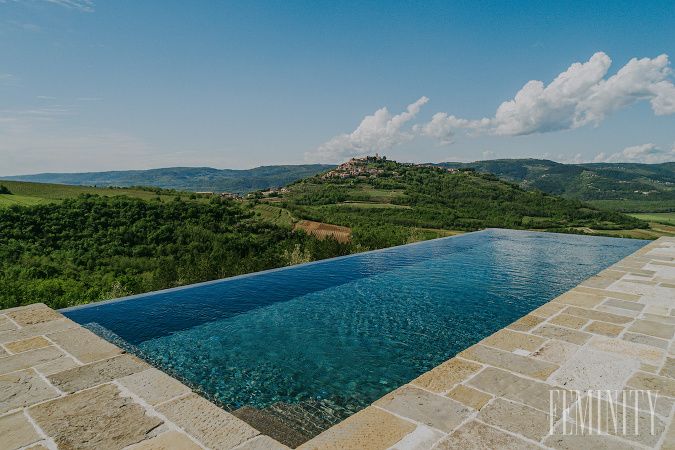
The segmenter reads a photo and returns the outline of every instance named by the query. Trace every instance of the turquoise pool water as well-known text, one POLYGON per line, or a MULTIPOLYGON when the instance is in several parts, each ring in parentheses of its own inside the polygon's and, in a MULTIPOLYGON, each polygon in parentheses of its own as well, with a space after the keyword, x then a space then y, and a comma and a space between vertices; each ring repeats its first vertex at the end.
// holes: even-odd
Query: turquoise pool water
POLYGON ((66 316, 93 329, 106 329, 157 365, 179 375, 223 405, 233 409, 247 404, 262 408, 280 401, 295 404, 316 399, 333 406, 341 418, 366 406, 379 397, 437 365, 645 245, 645 241, 494 229, 478 232, 180 288, 62 310, 66 316))

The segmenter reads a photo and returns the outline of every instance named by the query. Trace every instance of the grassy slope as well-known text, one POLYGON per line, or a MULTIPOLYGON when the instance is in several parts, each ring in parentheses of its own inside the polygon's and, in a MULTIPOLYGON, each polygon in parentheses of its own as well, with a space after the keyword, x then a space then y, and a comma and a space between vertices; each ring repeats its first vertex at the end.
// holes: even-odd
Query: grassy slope
MULTIPOLYGON (((148 200, 156 198, 158 194, 148 191, 127 189, 80 186, 3 180, 0 183, 6 186, 13 195, 4 194, 0 195, 0 206, 8 206, 14 204, 26 206, 58 202, 67 198, 75 198, 79 195, 84 194, 89 194, 98 195, 104 197, 110 197, 121 195, 148 200)), ((167 195, 162 195, 159 197, 166 201, 170 200, 175 196, 167 195)))

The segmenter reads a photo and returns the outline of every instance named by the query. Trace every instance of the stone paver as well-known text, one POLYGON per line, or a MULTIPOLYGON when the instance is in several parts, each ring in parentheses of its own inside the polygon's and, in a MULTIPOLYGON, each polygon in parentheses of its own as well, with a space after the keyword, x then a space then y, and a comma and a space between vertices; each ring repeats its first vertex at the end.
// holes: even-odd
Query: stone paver
POLYGON ((559 387, 572 390, 605 389, 621 389, 626 379, 640 367, 640 362, 624 355, 594 350, 587 347, 580 350, 550 378, 549 382, 559 387))
POLYGON ((533 440, 538 441, 548 434, 550 427, 550 415, 544 412, 518 403, 505 400, 501 398, 497 398, 482 409, 477 415, 477 419, 488 424, 523 436, 533 440))
POLYGON ((462 403, 474 409, 480 409, 493 397, 485 392, 482 392, 460 384, 447 393, 446 396, 462 403))
POLYGON ((43 304, 33 304, 30 308, 22 309, 5 313, 5 315, 11 319, 20 326, 37 324, 65 318, 64 316, 43 304))
MULTIPOLYGON (((500 369, 488 367, 484 370, 469 380, 467 384, 472 387, 489 393, 494 396, 505 398, 547 412, 551 409, 551 397, 557 402, 557 397, 552 397, 549 391, 557 389, 546 383, 531 380, 500 369)), ((553 403, 559 412, 562 410, 562 404, 553 403)))
POLYGON ((77 367, 48 376, 49 381, 61 390, 65 392, 71 393, 85 389, 136 373, 141 372, 150 368, 150 366, 132 355, 124 355, 103 361, 77 367))
POLYGON ((372 404, 399 416, 408 418, 445 432, 450 432, 464 421, 472 410, 460 402, 413 387, 406 385, 388 394, 372 404))
POLYGON ((4 375, 0 375, 0 415, 15 408, 23 407, 57 397, 59 395, 57 391, 49 385, 31 368, 26 370, 17 371, 4 375))
POLYGON ((189 388, 173 378, 156 369, 152 368, 141 372, 118 379, 118 382, 135 394, 151 405, 155 405, 187 393, 192 392, 189 388))
POLYGON ((603 335, 611 337, 616 337, 625 329, 622 326, 614 324, 604 322, 596 321, 592 321, 582 330, 590 333, 603 335))
POLYGON ((36 337, 8 343, 5 344, 5 346, 10 352, 14 354, 36 349, 51 345, 53 344, 42 336, 36 336, 36 337))
POLYGON ((408 422, 380 409, 371 406, 355 414, 339 424, 321 434, 298 448, 304 450, 314 449, 331 450, 354 449, 386 449, 394 445, 407 435, 413 432, 417 427, 414 423, 408 422))
POLYGON ((48 362, 65 356, 64 352, 53 346, 40 348, 27 352, 20 353, 15 355, 5 356, 0 364, 0 374, 11 372, 21 369, 27 368, 48 362))
POLYGON ((675 333, 675 326, 647 320, 637 319, 628 329, 628 331, 649 335, 666 339, 672 338, 675 333))
POLYGON ((441 441, 433 448, 440 450, 452 450, 456 449, 469 450, 485 450, 489 449, 502 450, 518 449, 523 450, 539 450, 540 447, 530 442, 479 422, 475 421, 471 421, 456 430, 441 441))
POLYGON ((47 435, 51 436, 61 448, 93 448, 118 449, 147 439, 152 431, 164 422, 160 418, 148 416, 144 408, 134 402, 129 398, 120 396, 118 387, 111 385, 105 385, 37 405, 28 409, 28 413, 47 435))
POLYGON ((182 428, 189 434, 213 449, 231 449, 259 434, 259 432, 241 420, 217 407, 217 406, 195 394, 189 394, 188 396, 166 402, 156 407, 157 411, 182 428))
POLYGON ((545 320, 544 318, 533 315, 526 315, 506 327, 507 329, 511 329, 517 331, 528 331, 535 327, 545 320))
POLYGON ((0 315, 0 332, 3 332, 17 329, 19 327, 16 325, 5 316, 4 315, 0 315))
POLYGON ((587 341, 591 336, 589 333, 574 330, 545 323, 541 325, 532 331, 533 334, 551 339, 555 339, 565 341, 574 344, 581 345, 587 341))
POLYGON ((520 355, 515 354, 501 350, 480 345, 475 345, 459 353, 459 356, 484 363, 503 368, 535 378, 542 379, 548 378, 559 366, 555 364, 520 355))
POLYGON ((103 340, 87 329, 81 328, 57 332, 49 335, 48 337, 70 354, 85 364, 91 362, 100 360, 114 356, 122 353, 121 349, 103 340))
POLYGON ((27 446, 42 440, 42 439, 28 419, 22 411, 20 411, 0 417, 0 439, 2 448, 8 450, 12 450, 27 446))
POLYGON ((195 443, 186 435, 175 430, 171 430, 153 438, 139 443, 130 447, 129 450, 199 450, 203 448, 195 443))
POLYGON ((421 387, 434 392, 443 392, 449 389, 466 378, 470 375, 479 371, 482 367, 475 363, 454 358, 447 361, 428 372, 427 372, 411 382, 411 384, 421 387))
POLYGON ((546 339, 524 333, 522 333, 505 329, 502 329, 487 338, 482 340, 481 344, 498 348, 511 352, 517 349, 527 350, 529 352, 533 351, 540 347, 546 340, 546 339))

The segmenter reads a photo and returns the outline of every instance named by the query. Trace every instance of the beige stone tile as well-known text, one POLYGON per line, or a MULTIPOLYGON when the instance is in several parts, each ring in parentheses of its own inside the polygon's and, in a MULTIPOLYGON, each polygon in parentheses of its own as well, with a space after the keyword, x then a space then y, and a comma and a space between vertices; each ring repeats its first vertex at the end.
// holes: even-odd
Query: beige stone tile
POLYGON ((555 339, 564 341, 579 345, 584 343, 592 336, 591 334, 566 328, 554 326, 554 325, 543 324, 532 331, 533 334, 550 339, 555 339))
POLYGON ((5 348, 0 347, 0 358, 10 355, 10 353, 8 353, 8 352, 3 349, 5 348))
POLYGON ((622 340, 635 343, 663 349, 667 349, 669 345, 669 341, 667 340, 657 338, 650 336, 640 334, 625 332, 623 336, 622 335, 622 340))
POLYGON ((624 329, 622 326, 598 321, 593 321, 589 324, 582 330, 590 333, 603 335, 611 337, 615 337, 619 335, 624 329))
POLYGON ((537 359, 541 359, 555 364, 562 365, 567 361, 579 350, 580 346, 563 341, 551 339, 540 349, 531 355, 533 357, 537 359))
POLYGON ((171 430, 151 439, 143 441, 129 448, 129 450, 200 450, 203 448, 196 444, 188 437, 186 435, 174 430, 171 430))
POLYGON ((190 388, 155 368, 152 368, 141 372, 118 379, 121 384, 140 397, 151 405, 155 405, 187 393, 191 392, 190 388))
POLYGON ((664 395, 670 397, 675 397, 675 380, 671 378, 661 376, 649 373, 642 372, 638 372, 630 378, 627 383, 627 386, 639 389, 659 391, 659 395, 664 395))
POLYGON ((400 417, 406 418, 448 433, 461 424, 470 414, 474 410, 459 402, 409 385, 405 385, 376 401, 373 405, 379 407, 400 417))
POLYGON ((639 316, 640 312, 636 311, 619 308, 614 307, 601 304, 596 307, 596 311, 601 312, 609 313, 611 314, 624 316, 630 318, 631 320, 639 316))
POLYGON ((572 289, 572 292, 578 292, 582 293, 591 294, 602 297, 606 297, 628 301, 637 302, 640 298, 640 296, 636 295, 602 289, 589 288, 581 286, 572 289))
POLYGON ((451 450, 458 449, 467 450, 508 449, 531 450, 539 450, 540 447, 530 442, 492 427, 476 421, 470 421, 460 427, 452 433, 447 436, 434 447, 435 450, 451 450))
POLYGON ((17 412, 7 415, 0 418, 0 438, 2 442, 0 445, 3 449, 12 450, 27 446, 42 439, 28 419, 21 410, 17 412))
POLYGON ((31 325, 18 329, 1 333, 0 334, 0 344, 21 340, 41 335, 46 335, 54 332, 72 328, 76 328, 80 326, 69 319, 65 318, 63 319, 57 320, 31 325))
POLYGON ((6 343, 5 346, 9 351, 15 354, 44 347, 51 345, 52 344, 48 340, 41 336, 37 336, 32 338, 6 343))
POLYGON ((75 368, 80 366, 72 358, 67 356, 64 356, 48 362, 34 367, 35 370, 44 375, 50 375, 67 370, 75 368))
POLYGON ((28 413, 48 436, 52 437, 59 448, 93 448, 118 449, 147 439, 149 432, 163 423, 159 418, 146 415, 145 409, 127 397, 121 397, 119 389, 115 386, 109 384, 33 406, 28 409, 28 413))
POLYGON ((305 450, 313 449, 330 450, 355 449, 386 449, 394 445, 407 435, 415 431, 416 425, 395 416, 383 410, 371 406, 351 416, 344 421, 334 426, 308 442, 298 448, 305 450))
POLYGON ((23 327, 29 325, 37 324, 65 318, 64 316, 43 304, 36 304, 31 307, 26 309, 9 312, 4 312, 5 315, 15 321, 18 325, 23 327))
MULTIPOLYGON (((675 379, 675 358, 671 357, 666 357, 666 361, 661 370, 659 373, 662 377, 663 376, 670 378, 675 379)), ((647 372, 654 372, 656 371, 651 371, 647 370, 647 372)))
MULTIPOLYGON (((550 391, 559 389, 548 384, 524 378, 507 371, 489 367, 466 382, 467 385, 485 392, 497 397, 502 397, 509 400, 524 404, 543 411, 549 412, 551 408, 551 398, 555 398, 551 396, 550 391)), ((558 404, 556 410, 563 411, 562 404, 558 404)))
POLYGON ((417 378, 410 383, 434 392, 442 392, 446 391, 458 383, 462 382, 471 375, 479 371, 483 367, 475 363, 455 358, 452 358, 417 378))
POLYGON ((530 330, 545 320, 543 318, 532 315, 526 315, 506 327, 507 329, 511 329, 517 331, 528 331, 530 330))
POLYGON ((487 347, 480 345, 475 345, 460 353, 458 356, 498 367, 500 367, 538 379, 545 379, 558 368, 558 365, 528 357, 515 354, 498 349, 487 347))
POLYGON ((664 316, 669 314, 669 309, 665 307, 653 306, 647 306, 643 312, 658 315, 664 315, 664 316))
POLYGON ((593 320, 617 324, 625 324, 630 322, 634 319, 628 316, 609 313, 590 309, 575 307, 569 307, 564 310, 564 313, 593 320))
POLYGON ((642 315, 642 319, 648 320, 665 324, 675 325, 675 317, 661 314, 654 314, 646 311, 642 315))
POLYGON ((675 450, 675 423, 671 422, 668 431, 661 446, 661 450, 675 450))
POLYGON ((652 348, 637 344, 616 339, 595 336, 587 345, 593 349, 624 355, 636 360, 649 363, 659 363, 665 352, 656 348, 652 348))
POLYGON ((548 320, 548 323, 574 329, 581 329, 588 321, 587 319, 575 316, 564 314, 560 314, 555 316, 548 320))
POLYGON ((577 293, 573 292, 567 292, 556 298, 552 301, 554 302, 566 305, 588 308, 592 308, 596 306, 602 302, 603 298, 599 296, 588 294, 577 293))
POLYGON ((249 425, 196 394, 189 395, 175 399, 157 406, 156 410, 206 446, 216 449, 229 449, 245 442, 260 433, 249 425))
POLYGON ((628 356, 600 351, 584 347, 578 351, 575 355, 548 379, 549 383, 564 389, 586 391, 590 389, 610 389, 617 390, 622 388, 626 379, 639 369, 640 362, 628 356))
POLYGON ((93 363, 67 370, 48 376, 49 381, 62 391, 70 393, 85 389, 136 373, 141 372, 150 368, 150 366, 134 356, 128 355, 124 355, 107 360, 93 363))
POLYGON ((556 314, 562 310, 565 309, 565 305, 554 303, 548 302, 550 303, 545 304, 531 312, 530 315, 543 318, 547 318, 551 316, 556 314))
POLYGON ((0 415, 15 408, 23 407, 59 396, 57 391, 50 386, 32 369, 27 369, 0 376, 0 415))
POLYGON ((85 328, 80 328, 58 332, 49 335, 48 337, 70 354, 85 364, 91 362, 121 354, 123 350, 104 340, 85 328))
POLYGON ((490 395, 476 390, 467 386, 460 384, 451 390, 446 396, 452 399, 460 402, 474 409, 480 409, 493 397, 490 395))
POLYGON ((635 311, 642 311, 646 305, 644 305, 635 301, 627 301, 609 298, 602 303, 602 305, 607 306, 635 311))
POLYGON ((605 434, 589 434, 589 429, 581 430, 581 424, 577 425, 571 421, 566 423, 564 430, 562 422, 558 423, 551 434, 543 440, 544 445, 555 449, 570 450, 634 450, 636 445, 632 442, 628 442, 622 439, 605 434))
POLYGON ((574 421, 579 423, 579 428, 583 425, 605 433, 652 447, 656 445, 665 430, 665 423, 657 417, 653 417, 649 412, 637 410, 629 407, 618 407, 616 403, 609 404, 605 399, 594 398, 590 400, 587 395, 582 401, 570 410, 570 418, 574 421), (587 413, 591 407, 592 414, 587 413), (593 405, 588 405, 591 400, 593 405), (614 421, 616 417, 616 428, 614 421), (652 434, 652 423, 654 432, 652 434), (626 430, 624 434, 624 424, 626 430))
POLYGON ((236 446, 236 450, 289 450, 289 447, 286 446, 265 435, 261 435, 252 439, 237 447, 236 446))
POLYGON ((634 323, 628 328, 628 331, 649 335, 666 339, 671 339, 675 333, 675 325, 670 325, 648 320, 636 319, 634 323))
POLYGON ((640 371, 652 373, 656 373, 660 370, 658 366, 644 363, 640 363, 640 371))
POLYGON ((412 433, 408 434, 395 444, 388 449, 391 450, 421 450, 430 448, 446 434, 442 432, 420 424, 412 433))
POLYGON ((13 323, 5 316, 4 315, 0 315, 0 333, 2 332, 19 329, 18 328, 14 323, 13 323))
POLYGON ((479 412, 476 418, 481 421, 536 441, 540 440, 549 432, 550 422, 550 416, 544 412, 521 404, 508 401, 501 398, 496 398, 479 412))
POLYGON ((480 344, 494 347, 511 352, 517 349, 527 350, 529 352, 533 351, 540 347, 546 340, 540 337, 535 336, 510 330, 503 329, 482 340, 480 344))
POLYGON ((4 357, 0 366, 0 374, 5 373, 12 372, 16 370, 32 367, 64 356, 64 352, 53 346, 49 346, 30 351, 4 357))

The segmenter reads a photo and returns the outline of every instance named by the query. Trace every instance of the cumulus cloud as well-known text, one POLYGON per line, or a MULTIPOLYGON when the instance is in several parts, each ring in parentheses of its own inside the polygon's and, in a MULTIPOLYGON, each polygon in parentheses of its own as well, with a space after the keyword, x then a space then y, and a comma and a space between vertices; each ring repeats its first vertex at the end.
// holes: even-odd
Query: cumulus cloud
POLYGON ((344 159, 345 156, 359 156, 369 153, 382 151, 411 140, 415 137, 412 134, 403 130, 403 126, 418 114, 422 105, 428 102, 428 97, 423 97, 408 106, 406 111, 394 116, 389 113, 386 107, 380 109, 370 116, 365 117, 357 128, 351 134, 343 134, 336 136, 313 151, 305 154, 306 159, 310 160, 333 161, 344 159))
POLYGON ((439 113, 434 114, 431 121, 425 124, 417 124, 413 126, 413 131, 420 135, 437 139, 437 146, 445 145, 453 143, 456 129, 477 129, 489 125, 489 119, 484 119, 481 121, 470 121, 466 119, 460 119, 452 115, 449 116, 445 113, 439 113))
POLYGON ((664 54, 654 58, 632 59, 613 76, 605 78, 611 65, 611 59, 604 52, 597 52, 586 63, 574 63, 564 72, 559 75, 546 87, 542 81, 532 80, 525 84, 512 100, 502 103, 498 108, 493 118, 485 118, 479 121, 462 119, 443 113, 438 113, 426 124, 416 125, 414 129, 420 134, 438 139, 438 145, 451 144, 458 130, 473 130, 469 135, 482 134, 519 136, 575 129, 591 123, 598 124, 618 111, 640 101, 650 101, 654 115, 666 115, 675 113, 675 91, 668 56, 664 54))
POLYGON ((641 163, 652 164, 675 161, 675 144, 671 150, 664 150, 652 143, 628 147, 622 151, 607 156, 605 153, 601 153, 595 157, 594 162, 618 163, 622 162, 633 163, 641 163))

